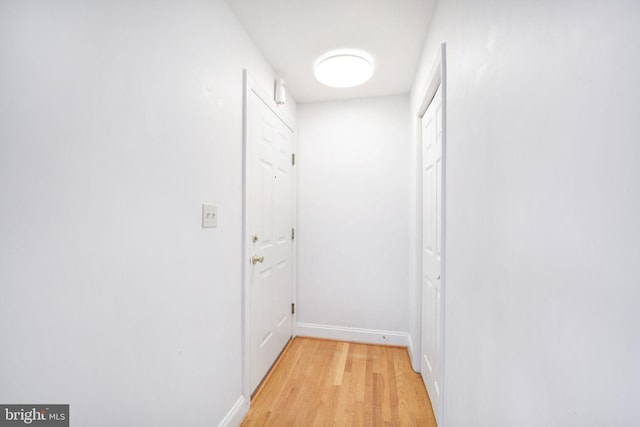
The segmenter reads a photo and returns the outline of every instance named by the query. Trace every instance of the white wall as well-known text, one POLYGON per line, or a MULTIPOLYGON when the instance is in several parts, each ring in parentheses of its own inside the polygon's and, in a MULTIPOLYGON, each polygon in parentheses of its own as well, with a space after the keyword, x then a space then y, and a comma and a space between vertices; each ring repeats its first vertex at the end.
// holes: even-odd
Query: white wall
POLYGON ((248 68, 256 80, 270 89, 273 72, 222 1, 33 1, 1 1, 0 6, 0 343, 0 403, 70 403, 73 426, 217 426, 241 395, 242 68, 248 68), (209 202, 219 206, 218 229, 200 229, 201 203, 209 202))
MULTIPOLYGON (((631 1, 489 2, 440 0, 411 97, 414 116, 440 42, 447 42, 448 96, 447 242, 444 419, 446 426, 624 426, 638 424, 640 409, 637 401, 640 378, 640 307, 640 140, 640 84, 640 4, 631 1)), ((413 250, 419 237, 413 232, 413 250)), ((412 334, 417 333, 413 317, 412 334)))
MULTIPOLYGON (((298 105, 298 172, 299 176, 298 221, 297 322, 319 325, 392 331, 406 333, 408 329, 407 290, 408 271, 407 260, 409 192, 406 184, 408 179, 409 138, 408 129, 409 100, 407 95, 298 105)), ((300 333, 309 334, 309 328, 300 333)))

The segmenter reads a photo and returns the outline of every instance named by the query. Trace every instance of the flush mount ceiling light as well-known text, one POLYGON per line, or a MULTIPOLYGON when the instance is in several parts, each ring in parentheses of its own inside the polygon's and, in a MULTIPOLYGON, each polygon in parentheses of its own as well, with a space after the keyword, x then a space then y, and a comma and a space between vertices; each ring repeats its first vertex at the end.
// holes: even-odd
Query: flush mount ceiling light
POLYGON ((317 61, 315 67, 315 75, 316 79, 325 85, 340 88, 345 88, 357 86, 362 84, 369 80, 373 74, 373 62, 369 55, 363 52, 342 50, 330 52, 317 61))

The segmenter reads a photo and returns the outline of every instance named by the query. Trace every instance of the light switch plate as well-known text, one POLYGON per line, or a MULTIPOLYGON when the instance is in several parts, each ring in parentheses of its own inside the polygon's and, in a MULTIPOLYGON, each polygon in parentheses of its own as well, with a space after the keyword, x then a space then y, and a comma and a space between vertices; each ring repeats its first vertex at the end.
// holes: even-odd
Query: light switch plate
POLYGON ((202 228, 213 228, 217 227, 217 206, 202 204, 202 228))

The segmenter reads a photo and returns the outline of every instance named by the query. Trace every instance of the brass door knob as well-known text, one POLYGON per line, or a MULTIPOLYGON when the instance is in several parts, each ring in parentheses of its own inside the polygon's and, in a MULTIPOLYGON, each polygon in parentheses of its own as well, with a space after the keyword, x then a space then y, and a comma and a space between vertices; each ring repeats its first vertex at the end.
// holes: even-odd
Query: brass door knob
POLYGON ((251 260, 251 263, 255 265, 257 263, 263 263, 264 259, 264 256, 257 257, 259 256, 254 255, 251 260))

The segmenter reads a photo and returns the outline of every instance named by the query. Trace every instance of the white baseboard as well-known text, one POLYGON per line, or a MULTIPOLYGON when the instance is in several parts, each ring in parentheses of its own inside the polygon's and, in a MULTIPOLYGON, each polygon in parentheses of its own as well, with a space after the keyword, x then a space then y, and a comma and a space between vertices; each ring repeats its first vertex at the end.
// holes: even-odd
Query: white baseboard
POLYGON ((404 332, 389 331, 369 329, 324 325, 304 323, 297 323, 295 327, 295 334, 299 336, 356 342, 371 344, 382 344, 407 347, 409 344, 409 334, 404 332))
POLYGON ((221 422, 219 423, 218 427, 235 427, 239 426, 242 422, 249 409, 249 405, 244 396, 241 396, 236 402, 221 422))
POLYGON ((413 354, 414 356, 413 349, 413 344, 410 333, 409 335, 408 333, 407 338, 408 343, 407 346, 410 358, 410 360, 413 360, 413 354))
POLYGON ((412 366, 412 369, 417 373, 421 372, 420 371, 420 356, 418 351, 418 353, 414 353, 414 347, 412 339, 410 334, 408 334, 408 350, 412 366))

